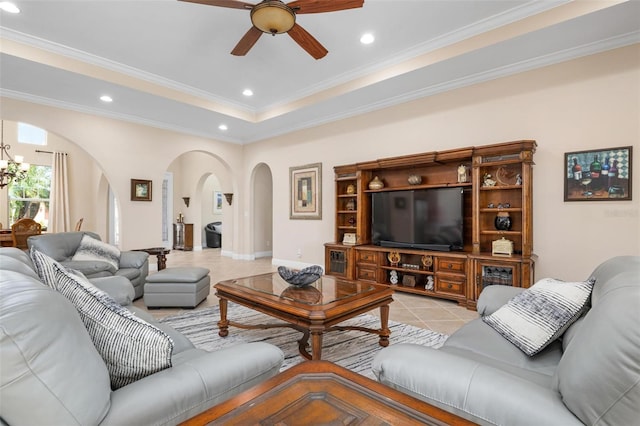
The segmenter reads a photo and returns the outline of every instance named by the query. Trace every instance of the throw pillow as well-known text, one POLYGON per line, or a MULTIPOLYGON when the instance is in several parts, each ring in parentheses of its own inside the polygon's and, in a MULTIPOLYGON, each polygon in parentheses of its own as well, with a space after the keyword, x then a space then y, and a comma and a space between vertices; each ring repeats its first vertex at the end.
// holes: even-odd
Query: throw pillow
POLYGON ((38 251, 32 249, 31 258, 42 281, 69 299, 75 306, 96 348, 102 357, 109 372, 112 388, 116 389, 171 366, 171 357, 174 343, 168 335, 156 327, 137 317, 119 304, 107 294, 90 283, 82 274, 69 271, 53 259, 38 251))
POLYGON ((567 282, 548 278, 539 281, 528 289, 512 298, 509 302, 492 314, 481 319, 529 356, 535 355, 562 334, 572 323, 578 319, 587 307, 595 280, 591 280, 584 282, 567 282))
POLYGON ((114 268, 111 272, 115 273, 119 268, 120 254, 120 250, 116 247, 94 238, 88 235, 84 235, 77 250, 72 258, 75 261, 103 261, 108 263, 114 268))

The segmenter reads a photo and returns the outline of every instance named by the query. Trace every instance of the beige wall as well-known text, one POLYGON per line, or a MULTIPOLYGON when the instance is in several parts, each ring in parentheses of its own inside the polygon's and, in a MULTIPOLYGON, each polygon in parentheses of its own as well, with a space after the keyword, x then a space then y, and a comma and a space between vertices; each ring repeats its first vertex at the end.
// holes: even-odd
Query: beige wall
MULTIPOLYGON (((223 159, 224 170, 242 170, 242 146, 181 134, 140 125, 6 98, 1 98, 1 119, 28 122, 70 141, 92 157, 112 188, 120 206, 120 245, 122 249, 162 246, 162 207, 161 194, 163 177, 172 162, 183 154, 194 152, 202 152, 213 158, 223 159), (153 181, 152 202, 130 201, 130 179, 147 179, 153 181)), ((175 184, 175 197, 183 197, 186 190, 191 190, 194 180, 200 184, 200 190, 206 176, 185 174, 175 184)), ((99 182, 94 182, 89 190, 71 194, 75 203, 83 203, 85 199, 93 200, 93 195, 98 192, 99 182)), ((229 181, 222 183, 232 187, 238 187, 242 174, 236 173, 225 178, 229 181)), ((94 221, 103 223, 104 229, 100 233, 104 236, 106 211, 95 212, 94 221)), ((79 173, 70 184, 74 185, 76 181, 86 179, 87 175, 79 173)), ((179 198, 173 202, 176 210, 184 203, 179 198)), ((200 243, 200 233, 196 232, 198 245, 200 243)))
POLYGON ((629 254, 640 255, 640 191, 639 142, 640 138, 640 44, 465 88, 248 146, 244 161, 251 167, 258 162, 267 163, 273 172, 274 195, 274 259, 291 260, 323 264, 323 243, 332 239, 334 220, 333 166, 391 156, 525 139, 537 139, 538 149, 534 159, 534 248, 539 257, 537 277, 550 276, 566 279, 583 279, 598 263, 611 256, 629 254), (590 202, 563 202, 563 157, 565 152, 629 145, 635 147, 633 186, 636 190, 632 201, 590 202), (323 221, 288 220, 288 167, 311 162, 323 162, 323 221), (301 259, 296 258, 298 249, 303 253, 301 259))
MULTIPOLYGON (((37 153, 36 150, 64 152, 68 154, 68 176, 70 188, 70 193, 79 195, 70 198, 70 225, 72 230, 79 218, 84 218, 83 229, 96 230, 102 233, 106 230, 99 225, 95 219, 98 215, 99 206, 106 207, 106 200, 98 200, 96 188, 102 173, 97 164, 90 155, 77 145, 53 133, 48 133, 46 146, 17 143, 17 121, 4 121, 4 142, 11 145, 9 152, 12 156, 23 155, 24 161, 31 164, 51 166, 53 158, 50 153, 37 153)), ((6 189, 1 189, 0 194, 0 221, 3 225, 8 226, 8 211, 6 189)), ((104 215, 103 211, 99 212, 104 215)))
POLYGON ((602 260, 615 255, 640 254, 640 174, 638 142, 640 133, 640 44, 453 91, 243 147, 99 117, 2 98, 3 119, 26 121, 60 135, 76 144, 94 158, 112 186, 121 204, 122 247, 127 248, 160 245, 161 209, 160 191, 163 173, 170 169, 176 173, 174 207, 183 209, 182 196, 202 197, 202 186, 210 170, 205 158, 220 158, 222 172, 217 173, 224 191, 234 192, 233 206, 224 209, 225 235, 233 238, 223 238, 223 253, 249 258, 255 252, 252 220, 261 214, 259 206, 252 206, 252 173, 261 162, 269 168, 273 184, 272 234, 274 263, 324 263, 323 243, 333 239, 334 203, 333 166, 391 156, 534 138, 538 143, 534 176, 534 248, 539 257, 536 275, 570 279, 582 279, 602 260), (633 201, 563 202, 563 156, 565 152, 628 145, 635 147, 633 187, 636 193, 633 201), (322 220, 289 220, 289 167, 316 162, 323 164, 322 185, 323 189, 322 220), (129 202, 129 178, 153 179, 153 203, 129 202), (199 156, 181 155, 199 151, 199 156))

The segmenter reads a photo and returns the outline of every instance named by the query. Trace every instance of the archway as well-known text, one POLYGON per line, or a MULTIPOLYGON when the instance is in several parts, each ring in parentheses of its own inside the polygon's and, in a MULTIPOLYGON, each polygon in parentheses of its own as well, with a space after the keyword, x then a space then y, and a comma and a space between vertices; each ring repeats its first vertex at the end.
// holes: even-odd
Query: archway
POLYGON ((254 168, 251 179, 251 190, 252 198, 251 202, 252 210, 252 235, 253 253, 255 258, 266 257, 271 257, 273 252, 272 241, 273 243, 273 183, 271 170, 268 165, 261 163, 254 168))

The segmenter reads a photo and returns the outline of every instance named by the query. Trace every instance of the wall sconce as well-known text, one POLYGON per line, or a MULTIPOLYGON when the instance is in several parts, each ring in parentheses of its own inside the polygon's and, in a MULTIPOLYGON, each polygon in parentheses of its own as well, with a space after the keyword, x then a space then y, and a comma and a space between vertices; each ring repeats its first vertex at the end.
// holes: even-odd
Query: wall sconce
POLYGON ((189 208, 190 198, 190 197, 184 197, 182 198, 187 208, 188 206, 189 208))
POLYGON ((232 204, 233 193, 224 193, 225 198, 229 205, 233 205, 232 204))

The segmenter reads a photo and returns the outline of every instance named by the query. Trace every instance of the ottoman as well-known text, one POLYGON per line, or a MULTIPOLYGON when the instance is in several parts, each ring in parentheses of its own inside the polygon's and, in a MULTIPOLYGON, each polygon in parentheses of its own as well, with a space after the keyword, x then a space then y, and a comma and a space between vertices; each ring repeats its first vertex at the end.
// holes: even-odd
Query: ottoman
POLYGON ((194 308, 210 294, 210 284, 209 269, 200 267, 176 267, 174 268, 167 268, 147 276, 144 288, 143 299, 145 304, 148 308, 161 307, 177 307, 194 308))

